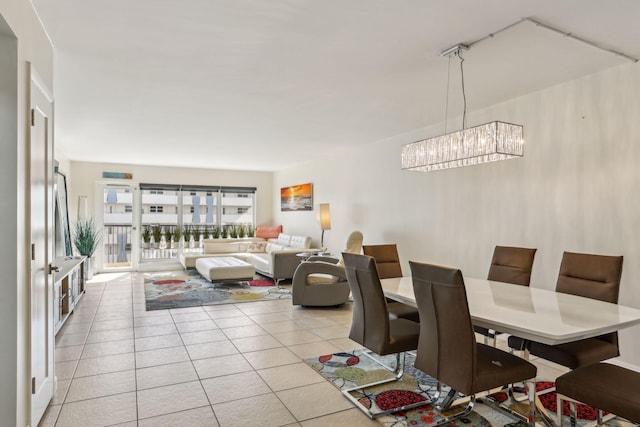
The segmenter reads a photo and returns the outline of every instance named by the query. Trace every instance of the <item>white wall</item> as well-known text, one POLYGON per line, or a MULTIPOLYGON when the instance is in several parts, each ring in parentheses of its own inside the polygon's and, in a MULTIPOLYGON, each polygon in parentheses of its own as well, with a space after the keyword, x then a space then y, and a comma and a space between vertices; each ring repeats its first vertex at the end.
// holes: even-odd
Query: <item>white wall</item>
POLYGON ((10 32, 2 22, 0 30, 1 35, 0 62, 5 69, 1 74, 3 90, 10 87, 10 91, 1 95, 3 123, 12 128, 2 127, 0 135, 3 146, 2 166, 3 182, 0 191, 0 199, 11 202, 12 206, 2 210, 2 234, 16 236, 15 246, 6 246, 1 264, 4 278, 2 300, 9 305, 0 304, 0 340, 2 344, 0 370, 0 425, 23 426, 28 425, 30 416, 30 370, 29 327, 30 313, 28 261, 29 231, 27 222, 28 178, 28 123, 27 116, 30 104, 29 91, 30 78, 28 74, 26 61, 30 61, 49 90, 53 87, 53 49, 29 1, 25 0, 3 0, 0 4, 0 15, 10 28, 10 32), (17 58, 9 45, 12 31, 17 39, 17 58))
MULTIPOLYGON (((535 93, 468 115, 469 126, 499 119, 524 125, 526 145, 524 158, 438 172, 425 173, 400 171, 400 148, 403 144, 442 133, 443 125, 412 132, 370 145, 352 153, 278 172, 274 176, 274 188, 307 182, 314 183, 314 203, 330 202, 333 229, 325 233, 325 244, 335 254, 343 249, 348 232, 357 229, 363 232, 365 244, 397 243, 405 274, 409 274, 408 259, 459 267, 468 276, 486 277, 494 245, 512 245, 538 248, 530 286, 554 289, 563 250, 625 256, 619 303, 640 308, 640 246, 637 241, 640 228, 640 166, 640 66, 632 63, 535 93)), ((274 219, 293 233, 310 234, 319 240, 320 231, 315 212, 279 212, 279 193, 274 191, 274 219)), ((622 361, 640 366, 640 326, 620 332, 622 361)))

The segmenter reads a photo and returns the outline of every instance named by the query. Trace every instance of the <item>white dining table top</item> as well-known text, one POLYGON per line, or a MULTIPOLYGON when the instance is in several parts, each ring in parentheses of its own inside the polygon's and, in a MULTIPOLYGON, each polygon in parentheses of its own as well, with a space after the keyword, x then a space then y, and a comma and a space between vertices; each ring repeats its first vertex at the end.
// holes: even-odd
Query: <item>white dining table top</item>
MULTIPOLYGON (((640 324, 640 309, 633 308, 592 299, 536 288, 510 284, 469 277, 464 277, 471 318, 475 325, 511 334, 526 339, 552 345, 574 341, 616 331, 634 325, 640 324)), ((412 278, 406 277, 382 279, 381 283, 385 294, 388 298, 416 307, 412 278)))

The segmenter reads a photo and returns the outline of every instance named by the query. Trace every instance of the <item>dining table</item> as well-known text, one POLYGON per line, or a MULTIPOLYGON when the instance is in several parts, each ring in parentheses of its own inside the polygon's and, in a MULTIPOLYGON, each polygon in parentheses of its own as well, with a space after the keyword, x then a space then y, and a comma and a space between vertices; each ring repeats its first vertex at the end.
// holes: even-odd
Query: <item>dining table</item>
MULTIPOLYGON (((466 276, 464 280, 471 319, 474 325, 517 336, 526 340, 555 345, 593 337, 627 328, 640 324, 640 309, 579 296, 533 287, 522 286, 466 276)), ((383 291, 387 298, 417 307, 411 276, 402 277, 381 279, 383 291)), ((537 398, 536 407, 546 425, 555 425, 537 398)))

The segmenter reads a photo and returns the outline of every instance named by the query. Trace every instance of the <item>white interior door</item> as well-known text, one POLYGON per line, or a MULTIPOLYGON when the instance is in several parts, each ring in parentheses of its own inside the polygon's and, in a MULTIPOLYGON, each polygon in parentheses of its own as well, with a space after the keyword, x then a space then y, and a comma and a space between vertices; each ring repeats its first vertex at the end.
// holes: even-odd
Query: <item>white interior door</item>
POLYGON ((31 409, 32 425, 37 425, 53 396, 54 386, 54 330, 53 307, 53 278, 49 265, 54 262, 53 211, 54 204, 53 183, 53 147, 52 118, 53 104, 48 92, 40 82, 35 72, 31 68, 31 108, 29 168, 30 180, 30 205, 31 275, 31 323, 30 327, 31 341, 31 386, 32 390, 31 409))

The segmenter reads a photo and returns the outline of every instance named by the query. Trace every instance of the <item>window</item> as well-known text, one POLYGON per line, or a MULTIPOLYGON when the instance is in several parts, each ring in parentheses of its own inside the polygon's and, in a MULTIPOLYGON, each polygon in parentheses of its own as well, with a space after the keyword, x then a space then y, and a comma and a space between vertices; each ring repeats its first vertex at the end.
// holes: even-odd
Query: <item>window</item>
MULTIPOLYGON (((142 230, 146 226, 150 227, 159 226, 164 230, 187 226, 201 228, 205 226, 225 227, 237 225, 255 227, 255 187, 232 187, 168 184, 148 184, 140 183, 139 187, 140 193, 139 205, 134 210, 141 213, 140 223, 142 230)), ((176 258, 176 251, 155 249, 141 252, 142 260, 150 260, 176 258)), ((130 198, 126 203, 132 203, 130 198)))
POLYGON ((131 213, 133 212, 132 205, 125 205, 125 213, 131 213))

